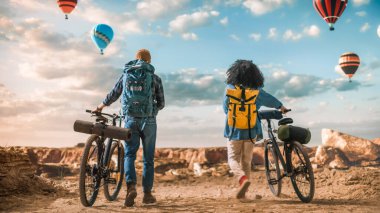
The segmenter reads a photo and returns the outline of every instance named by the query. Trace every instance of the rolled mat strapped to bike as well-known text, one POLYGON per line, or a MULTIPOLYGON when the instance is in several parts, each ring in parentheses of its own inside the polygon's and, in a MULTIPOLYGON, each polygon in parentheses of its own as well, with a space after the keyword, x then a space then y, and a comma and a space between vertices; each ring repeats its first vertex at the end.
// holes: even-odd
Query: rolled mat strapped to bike
POLYGON ((85 121, 80 120, 76 120, 74 124, 74 131, 82 133, 91 134, 93 134, 110 138, 122 140, 130 140, 131 136, 131 131, 130 129, 113 126, 107 125, 100 123, 96 123, 85 121))
POLYGON ((309 129, 295 126, 289 125, 281 125, 278 129, 278 130, 277 134, 279 139, 285 142, 297 141, 301 143, 302 144, 306 144, 310 141, 311 137, 311 133, 309 129))

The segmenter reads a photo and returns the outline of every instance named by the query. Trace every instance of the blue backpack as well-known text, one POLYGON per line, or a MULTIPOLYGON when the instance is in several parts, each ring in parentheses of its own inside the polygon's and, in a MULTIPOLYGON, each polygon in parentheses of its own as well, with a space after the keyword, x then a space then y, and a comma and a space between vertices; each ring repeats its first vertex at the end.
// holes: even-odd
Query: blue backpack
POLYGON ((135 60, 128 63, 124 71, 123 83, 124 87, 123 91, 122 104, 123 114, 133 117, 148 117, 153 115, 153 93, 154 87, 153 83, 154 67, 151 65, 141 60, 135 60))

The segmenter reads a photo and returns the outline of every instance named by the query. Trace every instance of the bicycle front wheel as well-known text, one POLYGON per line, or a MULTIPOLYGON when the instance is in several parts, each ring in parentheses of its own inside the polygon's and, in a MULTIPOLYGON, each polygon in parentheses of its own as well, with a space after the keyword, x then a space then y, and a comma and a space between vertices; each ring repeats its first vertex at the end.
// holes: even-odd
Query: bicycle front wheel
POLYGON ((263 145, 265 146, 264 155, 264 162, 265 166, 266 176, 270 190, 275 196, 279 196, 281 193, 281 189, 282 185, 281 180, 281 173, 279 165, 279 161, 278 156, 276 152, 273 147, 272 142, 267 142, 263 145))
POLYGON ((109 176, 105 179, 104 188, 104 193, 107 200, 112 201, 116 200, 117 197, 122 186, 123 179, 124 175, 124 149, 122 145, 119 141, 114 141, 111 148, 109 160, 108 161, 107 168, 109 172, 109 176))
POLYGON ((96 135, 91 135, 87 140, 85 148, 82 156, 80 170, 79 186, 80 198, 81 202, 83 206, 88 207, 93 205, 97 197, 101 180, 101 176, 99 174, 99 162, 98 156, 99 148, 98 146, 100 138, 96 135))
POLYGON ((313 198, 315 190, 314 176, 311 164, 308 156, 302 146, 299 142, 292 142, 291 159, 292 166, 293 170, 293 174, 290 178, 294 189, 297 195, 301 201, 306 203, 310 202, 313 198))

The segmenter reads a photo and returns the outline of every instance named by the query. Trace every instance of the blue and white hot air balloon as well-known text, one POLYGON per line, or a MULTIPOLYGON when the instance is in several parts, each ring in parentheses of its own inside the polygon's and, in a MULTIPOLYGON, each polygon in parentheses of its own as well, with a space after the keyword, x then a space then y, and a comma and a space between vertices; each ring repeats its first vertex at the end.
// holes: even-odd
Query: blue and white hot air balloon
POLYGON ((109 44, 112 41, 114 33, 111 27, 105 24, 99 24, 93 27, 91 34, 91 37, 96 46, 99 48, 101 54, 103 55, 103 51, 109 44))

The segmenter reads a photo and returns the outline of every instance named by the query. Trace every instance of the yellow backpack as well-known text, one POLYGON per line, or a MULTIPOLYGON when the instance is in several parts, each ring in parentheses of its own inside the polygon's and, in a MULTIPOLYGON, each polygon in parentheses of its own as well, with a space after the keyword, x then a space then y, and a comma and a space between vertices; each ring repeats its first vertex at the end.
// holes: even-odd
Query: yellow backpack
MULTIPOLYGON (((230 135, 230 139, 232 136, 235 128, 240 129, 250 129, 255 127, 257 118, 256 100, 260 90, 247 89, 241 86, 235 86, 235 89, 227 89, 226 96, 229 97, 228 116, 227 123, 232 129, 230 135)), ((249 136, 252 142, 251 131, 249 131, 249 136)))

